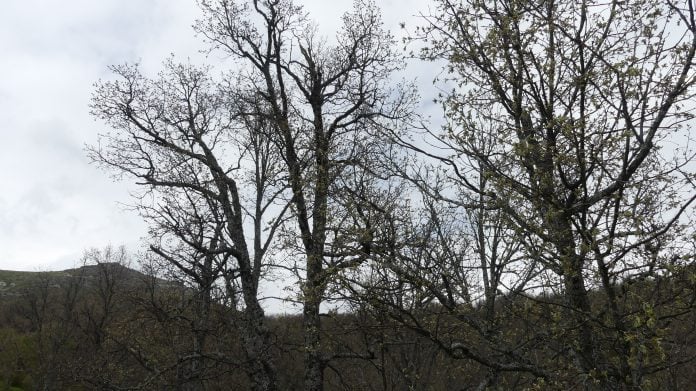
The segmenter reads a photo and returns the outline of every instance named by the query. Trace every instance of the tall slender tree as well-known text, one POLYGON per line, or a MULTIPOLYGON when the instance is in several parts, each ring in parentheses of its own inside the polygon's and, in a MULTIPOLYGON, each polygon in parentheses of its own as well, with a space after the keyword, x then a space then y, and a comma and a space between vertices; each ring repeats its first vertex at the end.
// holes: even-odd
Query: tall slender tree
MULTIPOLYGON (((449 89, 440 96, 448 122, 441 132, 433 132, 452 153, 447 156, 431 153, 410 143, 401 142, 442 163, 460 194, 456 196, 420 181, 429 197, 474 211, 496 211, 504 228, 521 245, 519 271, 536 269, 528 291, 503 290, 502 294, 521 294, 551 306, 553 317, 540 324, 557 324, 558 330, 565 330, 553 349, 570 358, 565 366, 574 370, 577 376, 539 362, 531 364, 541 371, 534 375, 589 389, 640 389, 646 383, 646 376, 678 364, 680 359, 663 355, 668 346, 659 342, 670 319, 692 311, 679 304, 693 295, 693 288, 669 290, 660 282, 666 277, 674 278, 674 284, 688 286, 688 249, 680 250, 691 242, 694 193, 693 152, 689 147, 695 74, 693 67, 696 50, 696 15, 693 2, 551 1, 461 1, 441 0, 414 37, 425 43, 421 54, 425 59, 446 61, 442 79, 449 89), (543 301, 538 296, 543 293, 563 299, 543 301), (627 288, 645 279, 640 291, 627 288)), ((480 253, 483 282, 488 304, 493 295, 486 254, 480 253)), ((530 274, 502 278, 507 287, 530 274)), ((537 336, 553 336, 539 329, 537 336)), ((524 354, 531 345, 519 345, 524 354)), ((444 284, 436 292, 447 293, 444 284)))
MULTIPOLYGON (((264 138, 262 122, 248 123, 244 114, 248 109, 236 99, 235 90, 229 90, 230 83, 216 82, 208 75, 209 69, 177 64, 171 60, 166 62, 164 71, 155 80, 144 77, 134 65, 112 67, 118 80, 98 83, 92 105, 93 114, 113 127, 113 131, 102 136, 99 144, 90 149, 91 159, 123 174, 134 176, 145 189, 138 197, 138 207, 151 225, 151 250, 194 283, 200 296, 199 321, 204 323, 211 306, 213 286, 218 284, 227 288, 228 298, 242 313, 240 334, 249 365, 247 369, 255 389, 275 389, 275 371, 271 356, 271 343, 259 298, 259 285, 275 233, 287 208, 277 197, 285 188, 278 181, 278 155, 273 152, 270 139, 264 138)), ((198 347, 204 342, 200 333, 198 347)))
POLYGON ((320 307, 325 298, 327 286, 341 269, 365 258, 358 253, 352 262, 331 263, 327 251, 333 241, 339 240, 332 233, 329 213, 335 200, 333 192, 338 177, 349 167, 365 170, 383 127, 394 127, 411 116, 415 94, 408 85, 392 87, 390 76, 403 65, 394 47, 394 38, 383 28, 377 7, 371 1, 355 1, 353 11, 343 15, 343 24, 332 45, 322 38, 301 7, 288 0, 256 0, 248 2, 200 1, 206 16, 197 24, 197 30, 205 36, 213 46, 229 54, 244 70, 246 79, 241 82, 263 99, 264 110, 249 113, 251 117, 262 118, 271 125, 270 138, 282 156, 283 166, 291 192, 289 196, 295 228, 293 236, 304 259, 299 269, 303 270, 300 299, 303 307, 305 366, 305 389, 320 390, 323 386, 323 375, 327 360, 326 352, 322 351, 320 307))
POLYGON ((141 210, 153 223, 153 251, 205 287, 220 276, 231 290, 238 285, 246 320, 243 330, 246 352, 253 364, 250 373, 259 389, 273 388, 273 368, 268 355, 269 343, 258 295, 265 257, 274 247, 275 232, 282 227, 284 255, 292 257, 295 248, 303 261, 291 269, 302 270, 300 296, 304 315, 305 387, 314 391, 323 388, 323 371, 331 355, 322 351, 320 309, 328 286, 343 268, 354 267, 366 258, 366 246, 353 246, 352 256, 337 254, 333 244, 368 240, 371 220, 364 216, 352 221, 364 224, 341 239, 346 229, 338 229, 329 213, 358 216, 337 211, 356 205, 346 201, 350 194, 365 194, 362 177, 370 176, 382 144, 378 142, 385 127, 394 127, 413 115, 414 91, 409 85, 392 86, 391 74, 403 65, 394 47, 394 38, 383 29, 377 7, 369 1, 358 1, 343 18, 343 26, 332 44, 326 44, 301 8, 290 1, 241 1, 200 1, 204 16, 195 27, 214 47, 228 53, 238 68, 217 86, 208 75, 209 70, 167 63, 164 71, 156 81, 144 78, 134 66, 113 67, 120 81, 99 83, 93 102, 93 112, 117 130, 103 137, 100 145, 92 149, 92 159, 140 179, 149 191, 141 195, 141 210), (245 234, 247 219, 254 225, 250 234, 245 234), (287 211, 292 219, 283 219, 287 211))

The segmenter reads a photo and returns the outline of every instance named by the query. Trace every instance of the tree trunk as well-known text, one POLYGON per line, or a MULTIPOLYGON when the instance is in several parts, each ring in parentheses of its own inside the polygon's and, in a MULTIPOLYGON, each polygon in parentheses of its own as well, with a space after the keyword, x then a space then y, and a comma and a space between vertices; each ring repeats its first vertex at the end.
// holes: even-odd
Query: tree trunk
POLYGON ((242 282, 243 294, 246 307, 244 313, 244 327, 241 328, 241 336, 244 350, 250 363, 250 375, 252 382, 252 390, 257 391, 272 391, 277 389, 276 380, 276 372, 269 349, 271 344, 269 333, 265 324, 265 314, 256 297, 256 289, 252 288, 253 284, 252 277, 249 275, 242 277, 242 282))
POLYGON ((307 258, 307 276, 304 288, 304 296, 303 318, 305 357, 305 374, 304 379, 306 391, 319 391, 323 389, 323 377, 324 363, 322 355, 321 340, 321 331, 320 304, 322 300, 323 291, 320 279, 320 275, 322 270, 322 257, 315 253, 310 253, 307 258))
MULTIPOLYGON (((319 308, 319 300, 309 299, 305 301, 303 314, 305 350, 305 372, 304 379, 306 391, 319 391, 323 389, 323 371, 324 367, 322 357, 320 336, 321 322, 319 308)), ((311 292, 310 294, 313 298, 316 292, 311 292)), ((314 291, 314 289, 310 288, 308 290, 314 291)))

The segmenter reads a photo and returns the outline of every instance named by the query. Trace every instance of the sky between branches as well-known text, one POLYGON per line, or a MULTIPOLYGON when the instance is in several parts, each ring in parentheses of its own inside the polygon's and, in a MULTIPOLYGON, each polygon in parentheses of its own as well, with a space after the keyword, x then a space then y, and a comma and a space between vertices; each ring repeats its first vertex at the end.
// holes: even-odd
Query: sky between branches
MULTIPOLYGON (((140 62, 146 75, 155 75, 163 61, 173 53, 177 60, 214 64, 220 71, 225 65, 221 57, 208 57, 200 51, 206 47, 190 26, 201 15, 193 0, 5 0, 0 13, 0 136, 2 150, 0 161, 0 269, 19 270, 59 270, 75 266, 85 248, 124 244, 135 251, 147 230, 140 217, 123 205, 129 202, 129 191, 133 190, 132 180, 115 181, 88 161, 83 150, 85 143, 92 144, 107 127, 91 118, 88 107, 93 83, 102 78, 110 78, 107 66, 125 62, 140 62)), ((427 13, 427 2, 420 0, 376 0, 382 10, 385 24, 398 38, 403 34, 398 25, 404 21, 409 28, 418 23, 417 13, 427 13)), ((351 8, 352 0, 297 0, 318 24, 321 32, 329 36, 340 22, 340 15, 351 8)), ((435 75, 432 65, 422 64, 409 67, 407 77, 418 77, 421 85, 428 86, 435 75)), ((422 92, 424 103, 432 100, 427 92, 422 92)))

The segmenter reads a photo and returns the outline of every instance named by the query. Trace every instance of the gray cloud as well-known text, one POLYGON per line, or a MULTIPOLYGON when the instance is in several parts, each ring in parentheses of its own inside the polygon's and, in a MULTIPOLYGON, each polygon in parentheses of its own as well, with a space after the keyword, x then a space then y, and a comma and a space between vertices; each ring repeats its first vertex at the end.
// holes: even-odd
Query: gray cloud
MULTIPOLYGON (((0 17, 0 139, 2 148, 0 162, 0 269, 33 270, 72 267, 85 248, 113 243, 135 246, 147 230, 138 217, 117 204, 129 202, 129 191, 134 188, 127 182, 114 183, 108 175, 88 164, 82 145, 95 142, 98 133, 107 129, 90 117, 88 108, 93 82, 109 76, 107 65, 125 62, 141 61, 145 72, 155 73, 164 59, 174 52, 178 58, 203 61, 202 44, 190 27, 198 14, 194 0, 5 0, 0 17)), ((329 34, 338 23, 340 15, 351 7, 352 1, 313 0, 301 2, 318 23, 322 32, 329 34)), ((398 24, 403 21, 413 25, 412 17, 424 3, 416 0, 406 1, 382 1, 386 26, 398 33, 398 24)))

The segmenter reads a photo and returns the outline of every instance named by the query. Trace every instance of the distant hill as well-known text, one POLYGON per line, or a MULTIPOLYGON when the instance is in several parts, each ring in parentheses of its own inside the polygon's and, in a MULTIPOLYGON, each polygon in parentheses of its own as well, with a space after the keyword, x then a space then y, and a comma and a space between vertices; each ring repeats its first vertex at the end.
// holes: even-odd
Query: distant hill
MULTIPOLYGON (((59 288, 81 278, 84 279, 84 283, 88 285, 95 283, 101 274, 106 273, 116 276, 123 283, 124 279, 127 285, 136 285, 153 278, 137 270, 122 265, 117 263, 102 263, 94 265, 87 265, 77 268, 73 268, 60 271, 38 271, 34 272, 26 271, 20 271, 0 270, 0 296, 16 296, 22 294, 28 290, 36 288, 46 284, 52 288, 59 288)), ((157 281, 164 285, 176 285, 173 282, 157 278, 157 281)))

